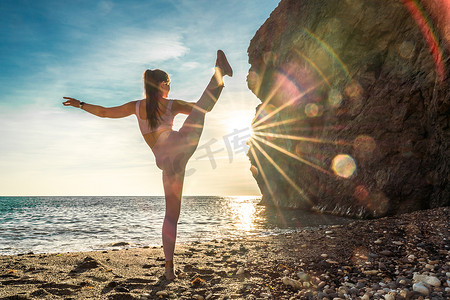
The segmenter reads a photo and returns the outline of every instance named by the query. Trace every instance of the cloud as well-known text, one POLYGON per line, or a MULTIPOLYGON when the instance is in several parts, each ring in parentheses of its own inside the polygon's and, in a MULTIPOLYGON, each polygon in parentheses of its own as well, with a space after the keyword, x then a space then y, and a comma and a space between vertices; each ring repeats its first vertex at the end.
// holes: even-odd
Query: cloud
POLYGON ((78 54, 73 58, 69 58, 67 63, 51 66, 46 70, 52 72, 53 81, 59 81, 66 90, 82 90, 84 95, 98 99, 98 97, 115 99, 119 96, 130 97, 130 91, 142 91, 142 75, 147 68, 153 68, 165 61, 178 58, 186 54, 189 50, 182 42, 182 37, 178 34, 165 34, 130 28, 117 30, 115 34, 91 40, 88 47, 84 47, 83 52, 78 54))

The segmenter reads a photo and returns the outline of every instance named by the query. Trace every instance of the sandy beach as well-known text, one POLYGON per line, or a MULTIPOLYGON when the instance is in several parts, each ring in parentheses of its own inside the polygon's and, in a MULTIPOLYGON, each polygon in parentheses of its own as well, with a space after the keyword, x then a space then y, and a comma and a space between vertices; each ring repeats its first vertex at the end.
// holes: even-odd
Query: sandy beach
POLYGON ((446 207, 373 220, 357 220, 346 225, 325 226, 288 234, 259 237, 251 237, 234 240, 215 240, 208 242, 177 245, 175 260, 178 278, 170 283, 162 277, 164 260, 161 247, 132 248, 109 251, 16 255, 0 257, 0 299, 229 299, 448 299, 450 295, 450 247, 449 238, 450 209, 446 207))

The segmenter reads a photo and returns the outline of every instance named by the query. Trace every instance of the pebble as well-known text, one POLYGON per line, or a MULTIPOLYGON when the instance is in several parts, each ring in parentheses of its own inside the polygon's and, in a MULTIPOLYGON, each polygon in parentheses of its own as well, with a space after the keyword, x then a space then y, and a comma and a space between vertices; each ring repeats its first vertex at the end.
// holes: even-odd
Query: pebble
POLYGON ((425 296, 429 295, 429 291, 427 287, 422 283, 414 283, 413 286, 413 291, 417 292, 425 296))
POLYGON ((282 280, 283 284, 290 286, 296 290, 298 290, 302 288, 302 283, 296 280, 292 279, 288 277, 283 277, 282 280))
POLYGON ((260 292, 260 296, 264 298, 270 298, 273 296, 269 293, 263 293, 265 292, 261 293, 260 292))
POLYGON ((326 258, 329 256, 326 254, 321 254, 321 257, 326 258))
POLYGON ((204 300, 204 297, 200 295, 197 294, 193 296, 193 299, 198 300, 204 300))
POLYGON ((365 284, 363 282, 359 282, 356 284, 356 288, 361 289, 365 287, 365 284))
POLYGON ((156 296, 161 297, 168 297, 169 295, 167 291, 158 291, 156 294, 156 296))
POLYGON ((370 295, 367 293, 365 293, 361 298, 361 300, 370 300, 370 295))
POLYGON ((380 244, 383 242, 379 239, 378 238, 377 240, 373 242, 376 244, 380 244))
POLYGON ((425 283, 432 286, 439 287, 441 284, 440 280, 437 277, 433 276, 423 275, 416 273, 415 273, 413 277, 413 281, 416 283, 421 283, 419 282, 425 283))
POLYGON ((385 256, 391 256, 394 254, 389 250, 384 250, 379 253, 385 256))
POLYGON ((245 268, 242 266, 237 270, 236 275, 241 275, 245 273, 245 268))
POLYGON ((311 280, 311 276, 308 274, 304 272, 299 272, 298 271, 297 276, 301 281, 309 281, 311 280))
POLYGON ((338 262, 330 259, 327 259, 326 262, 330 264, 338 264, 338 262))

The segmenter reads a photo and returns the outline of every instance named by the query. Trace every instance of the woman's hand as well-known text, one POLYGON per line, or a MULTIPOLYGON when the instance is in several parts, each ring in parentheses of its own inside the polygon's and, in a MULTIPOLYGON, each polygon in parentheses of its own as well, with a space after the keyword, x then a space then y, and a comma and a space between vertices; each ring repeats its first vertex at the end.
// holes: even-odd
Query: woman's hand
POLYGON ((63 99, 67 99, 68 100, 62 103, 65 106, 71 106, 79 108, 81 107, 80 103, 82 102, 74 98, 68 97, 63 97, 63 99))

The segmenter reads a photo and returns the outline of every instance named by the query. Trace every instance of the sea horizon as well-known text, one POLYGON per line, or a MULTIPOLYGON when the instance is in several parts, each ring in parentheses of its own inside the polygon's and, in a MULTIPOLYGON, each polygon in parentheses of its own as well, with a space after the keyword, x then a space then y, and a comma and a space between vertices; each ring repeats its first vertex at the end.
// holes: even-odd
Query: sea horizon
MULTIPOLYGON (((38 253, 78 252, 161 245, 161 230, 164 217, 165 204, 163 196, 10 196, 0 196, 0 255, 12 255, 31 252, 38 253)), ((346 223, 349 219, 301 211, 279 211, 260 205, 261 196, 183 196, 182 205, 178 228, 177 243, 199 242, 220 239, 270 235, 284 233, 306 228, 311 228, 326 225, 346 223)))

